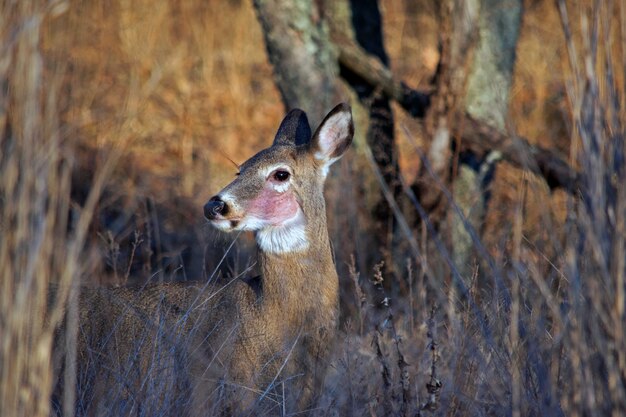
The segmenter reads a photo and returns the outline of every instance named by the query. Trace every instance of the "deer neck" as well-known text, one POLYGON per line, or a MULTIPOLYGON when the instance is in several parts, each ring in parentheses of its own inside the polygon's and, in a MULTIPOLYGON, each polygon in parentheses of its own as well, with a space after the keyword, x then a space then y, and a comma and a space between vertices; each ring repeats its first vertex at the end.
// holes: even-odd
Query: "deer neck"
POLYGON ((321 203, 307 205, 303 205, 303 212, 306 220, 303 231, 306 244, 295 251, 278 253, 263 250, 259 244, 259 260, 263 277, 263 303, 267 308, 276 309, 284 316, 302 320, 316 319, 315 315, 332 313, 333 317, 327 320, 334 320, 334 316, 338 303, 338 279, 331 250, 326 221, 325 205, 322 198, 321 203))

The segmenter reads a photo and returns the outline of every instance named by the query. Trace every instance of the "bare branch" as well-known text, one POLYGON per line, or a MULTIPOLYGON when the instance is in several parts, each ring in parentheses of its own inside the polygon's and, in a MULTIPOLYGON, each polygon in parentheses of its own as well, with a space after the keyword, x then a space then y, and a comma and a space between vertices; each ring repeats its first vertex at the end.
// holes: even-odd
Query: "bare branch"
MULTIPOLYGON (((504 160, 519 168, 526 169, 544 178, 551 189, 562 188, 571 193, 576 192, 581 185, 579 180, 580 174, 574 169, 562 158, 553 151, 543 147, 530 144, 528 140, 522 137, 506 135, 498 130, 465 114, 460 122, 456 137, 460 137, 459 145, 461 151, 470 151, 478 155, 484 155, 491 151, 498 151, 504 160)), ((340 65, 346 68, 371 85, 382 90, 387 96, 400 104, 408 113, 417 118, 423 118, 430 106, 431 93, 412 89, 405 84, 394 78, 390 70, 383 65, 377 58, 371 56, 353 42, 346 38, 335 36, 334 41, 338 48, 340 65)))
POLYGON ((339 52, 339 61, 340 65, 359 77, 364 81, 376 88, 380 88, 386 96, 396 101, 407 111, 414 117, 421 118, 425 116, 427 110, 430 105, 430 93, 411 89, 405 84, 394 79, 390 70, 377 58, 369 54, 359 46, 349 39, 335 34, 333 41, 337 45, 339 52))

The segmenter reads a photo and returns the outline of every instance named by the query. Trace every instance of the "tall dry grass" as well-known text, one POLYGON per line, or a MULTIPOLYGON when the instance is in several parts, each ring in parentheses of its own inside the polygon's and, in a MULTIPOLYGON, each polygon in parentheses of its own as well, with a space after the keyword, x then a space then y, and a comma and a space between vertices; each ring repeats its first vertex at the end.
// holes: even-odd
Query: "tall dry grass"
MULTIPOLYGON (((226 263, 232 277, 249 268, 247 252, 226 254, 218 237, 198 238, 199 203, 230 175, 218 149, 238 161, 269 141, 282 112, 250 5, 185 2, 114 3, 109 10, 92 3, 24 0, 3 6, 0 15, 0 266, 0 400, 3 415, 49 416, 50 394, 56 378, 65 379, 64 416, 74 413, 73 333, 62 341, 69 365, 63 375, 52 375, 51 349, 55 326, 65 319, 69 328, 76 329, 75 301, 79 282, 111 282, 111 274, 126 278, 144 270, 147 277, 187 279, 212 276, 216 265, 226 263), (123 163, 115 169, 98 151, 117 144, 124 150, 123 163), (193 259, 208 257, 203 275, 183 253, 193 246, 193 259), (47 296, 51 282, 61 289, 53 300, 47 296), (97 276, 83 272, 110 262, 97 276), (87 242, 98 243, 99 251, 89 252, 87 242)), ((547 192, 541 181, 521 172, 498 167, 500 197, 492 200, 490 224, 475 239, 477 257, 471 277, 460 277, 446 248, 446 239, 427 225, 412 240, 405 270, 392 273, 382 264, 376 271, 358 270, 354 262, 340 265, 345 315, 322 399, 313 415, 620 416, 626 412, 625 268, 626 256, 626 176, 625 165, 626 97, 623 80, 626 11, 600 2, 596 13, 581 7, 557 10, 550 2, 535 2, 528 9, 527 31, 522 39, 512 119, 525 136, 546 138, 571 153, 570 160, 582 170, 584 186, 576 196, 558 195, 559 208, 547 207, 547 192), (565 47, 566 81, 548 65, 541 65, 561 41, 565 47), (555 22, 568 16, 567 25, 543 24, 540 16, 555 22), (394 293, 386 293, 380 280, 393 280, 394 293), (572 41, 562 34, 572 31, 572 41), (565 113, 565 122, 554 120, 565 113)), ((415 18, 387 15, 391 52, 416 50, 410 34, 415 18)), ((148 393, 174 407, 186 406, 188 398, 172 398, 169 382, 158 379, 158 367, 147 378, 148 393)), ((418 158, 419 128, 403 135, 406 167, 418 158)), ((258 410, 268 415, 284 414, 279 377, 266 405, 258 410)), ((354 246, 354 253, 335 245, 338 259, 381 256, 370 247, 354 246)), ((359 228, 346 209, 331 215, 340 235, 346 224, 359 228)), ((419 83, 425 76, 404 59, 396 69, 419 83)), ((410 6, 392 1, 385 6, 388 13, 410 13, 410 6)), ((120 390, 88 401, 112 401, 124 407, 120 390)), ((359 193, 349 189, 344 196, 328 195, 357 206, 359 193)), ((358 175, 343 164, 340 172, 358 182, 358 175)), ((406 236, 398 234, 396 241, 405 244, 406 236)), ((352 233, 341 240, 357 241, 352 233)), ((175 346, 187 349, 188 340, 175 346)), ((146 415, 160 410, 144 408, 146 415)))
POLYGON ((42 19, 47 11, 43 3, 26 1, 3 6, 2 15, 2 89, 1 96, 2 120, 0 176, 0 225, 2 236, 0 243, 1 289, 0 301, 2 342, 0 358, 2 376, 0 384, 0 399, 4 414, 16 416, 47 416, 49 412, 49 398, 53 381, 51 369, 51 350, 54 328, 61 320, 64 307, 78 265, 75 248, 73 258, 67 259, 71 250, 66 243, 68 222, 71 163, 60 147, 57 122, 55 80, 44 80, 39 35, 42 19), (53 316, 46 321, 48 306, 48 284, 58 280, 65 290, 61 298, 52 305, 53 316))
MULTIPOLYGON (((61 135, 58 110, 59 92, 64 69, 46 73, 42 54, 41 35, 43 21, 62 13, 68 5, 62 1, 26 1, 3 3, 0 15, 0 37, 2 41, 0 56, 0 263, 0 399, 3 416, 48 416, 52 388, 58 375, 53 375, 51 353, 55 329, 66 317, 66 307, 75 304, 79 276, 89 264, 89 257, 84 248, 87 233, 107 168, 98 173, 83 207, 73 205, 70 198, 71 178, 74 162, 72 150, 61 135), (49 288, 52 283, 59 288, 55 298, 49 298, 49 288)), ((75 320, 76 313, 71 308, 66 320, 75 320)), ((68 371, 67 382, 71 385, 73 377, 68 371)))
MULTIPOLYGON (((607 3, 597 3, 592 7, 570 10, 563 0, 556 12, 561 18, 570 69, 566 83, 572 164, 580 167, 584 184, 577 195, 568 196, 563 224, 544 201, 528 205, 546 192, 541 183, 522 172, 522 186, 514 189, 512 223, 489 228, 489 237, 464 222, 473 239, 476 256, 473 276, 461 277, 441 234, 429 225, 427 214, 406 189, 424 223, 424 239, 413 243, 403 284, 409 289, 405 295, 390 299, 387 295, 363 303, 363 291, 357 291, 353 299, 359 304, 358 313, 346 328, 345 338, 338 352, 338 371, 333 377, 335 386, 327 400, 347 415, 405 415, 618 416, 626 413, 625 316, 626 232, 626 114, 624 110, 626 95, 622 81, 625 51, 613 42, 624 37, 626 9, 607 3), (363 311, 370 319, 363 332, 363 311)), ((378 284, 381 271, 361 271, 356 285, 378 284)), ((452 216, 463 216, 448 191, 444 190, 452 216)), ((443 187, 443 183, 433 176, 432 186, 443 187)), ((407 139, 417 147, 417 141, 407 132, 407 139)))

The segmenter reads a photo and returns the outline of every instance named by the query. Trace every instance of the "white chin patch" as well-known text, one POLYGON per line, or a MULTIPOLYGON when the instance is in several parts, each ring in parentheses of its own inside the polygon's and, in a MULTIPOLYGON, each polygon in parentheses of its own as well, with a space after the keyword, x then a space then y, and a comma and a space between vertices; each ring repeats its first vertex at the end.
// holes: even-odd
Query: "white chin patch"
POLYGON ((211 220, 210 222, 212 226, 219 230, 223 231, 228 232, 233 230, 233 226, 229 220, 221 219, 223 220, 211 220))
POLYGON ((305 229, 305 220, 302 211, 298 209, 298 214, 291 219, 278 226, 272 226, 264 228, 256 232, 256 240, 259 247, 263 252, 277 254, 296 252, 305 250, 308 246, 308 241, 305 229))
POLYGON ((253 231, 262 229, 267 226, 268 222, 264 220, 251 216, 248 216, 237 225, 236 230, 253 231))

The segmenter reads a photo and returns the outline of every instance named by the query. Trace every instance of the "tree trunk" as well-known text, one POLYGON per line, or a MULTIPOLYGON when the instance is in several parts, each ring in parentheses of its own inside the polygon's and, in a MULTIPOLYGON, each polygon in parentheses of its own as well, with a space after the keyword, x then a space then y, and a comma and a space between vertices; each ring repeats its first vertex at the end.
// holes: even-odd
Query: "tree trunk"
MULTIPOLYGON (((310 0, 295 1, 287 0, 255 0, 254 4, 263 31, 270 62, 273 66, 276 84, 287 108, 298 107, 306 111, 312 128, 316 128, 324 115, 339 101, 346 101, 349 96, 343 89, 343 84, 338 80, 339 70, 337 51, 329 36, 329 24, 332 17, 340 12, 343 1, 325 5, 321 2, 310 0)), ((355 254, 359 270, 367 270, 371 261, 364 256, 372 245, 372 238, 368 232, 371 214, 365 209, 370 206, 369 197, 373 194, 367 172, 358 151, 359 144, 363 139, 366 123, 366 117, 359 107, 353 102, 353 114, 355 125, 355 146, 331 171, 326 185, 328 224, 331 242, 342 250, 335 253, 338 257, 335 262, 340 275, 347 276, 350 259, 340 257, 355 254)), ((353 289, 343 281, 340 289, 342 298, 352 297, 353 289)), ((341 303, 342 308, 350 307, 350 303, 341 303)))
MULTIPOLYGON (((364 192, 371 197, 362 199, 368 202, 365 211, 370 220, 369 246, 376 250, 369 256, 379 260, 382 254, 389 271, 394 271, 394 241, 395 217, 382 191, 367 155, 371 152, 376 168, 395 199, 400 200, 403 195, 399 175, 398 152, 394 136, 394 117, 390 103, 391 99, 399 98, 406 103, 416 99, 403 84, 393 84, 388 66, 389 61, 384 45, 382 25, 382 17, 376 0, 359 1, 351 0, 326 1, 331 31, 331 37, 340 50, 339 60, 341 77, 345 80, 358 97, 361 109, 368 115, 367 129, 363 143, 357 143, 358 160, 355 164, 362 167, 361 174, 369 189, 364 192), (371 80, 384 77, 388 82, 382 89, 371 80), (363 60, 364 55, 371 59, 363 60)), ((400 264, 404 265, 404 258, 400 264)))
MULTIPOLYGON (((466 81, 467 85, 462 107, 471 117, 503 132, 508 110, 509 93, 515 61, 515 52, 521 24, 522 0, 479 0, 473 0, 464 3, 464 10, 480 8, 477 23, 477 44, 466 81)), ((457 175, 454 180, 453 191, 454 198, 474 230, 480 230, 484 219, 486 204, 485 186, 492 175, 496 157, 492 153, 481 159, 468 152, 460 155, 457 175)), ((451 237, 454 261, 464 277, 469 277, 472 271, 473 242, 462 221, 457 215, 451 213, 451 237)), ((458 37, 456 42, 463 42, 458 37)), ((457 50, 464 48, 457 46, 457 50)))
POLYGON ((337 55, 330 42, 328 27, 317 2, 310 0, 293 1, 287 0, 255 0, 254 4, 258 18, 261 23, 270 62, 273 66, 275 79, 284 103, 288 109, 298 107, 305 111, 313 128, 321 122, 322 118, 338 101, 337 77, 338 73, 337 55))

